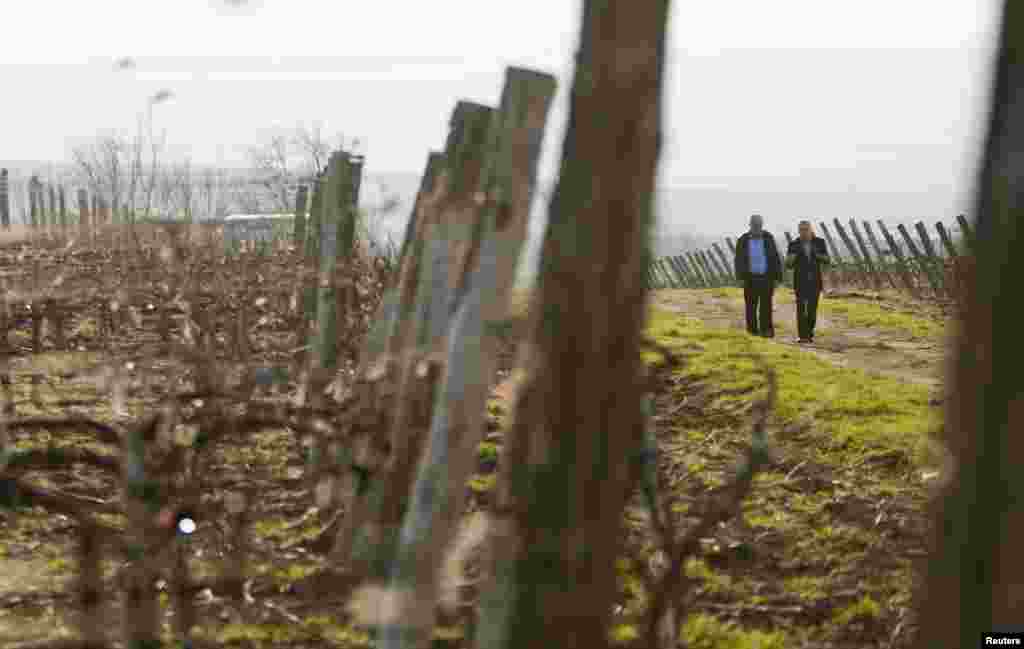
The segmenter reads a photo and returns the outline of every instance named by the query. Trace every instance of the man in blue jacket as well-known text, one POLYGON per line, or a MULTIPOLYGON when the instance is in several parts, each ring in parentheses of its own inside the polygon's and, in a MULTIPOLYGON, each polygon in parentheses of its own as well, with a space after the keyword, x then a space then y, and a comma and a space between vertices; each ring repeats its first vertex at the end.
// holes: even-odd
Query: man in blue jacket
POLYGON ((735 275, 743 283, 747 330, 751 334, 770 338, 774 336, 772 317, 772 301, 775 285, 782 281, 782 267, 781 258, 772 235, 763 230, 763 218, 758 213, 750 217, 750 230, 739 238, 736 244, 735 259, 735 275))
POLYGON ((799 224, 799 237, 788 245, 785 267, 794 269, 793 281, 796 300, 799 343, 813 343, 814 331, 819 297, 823 287, 821 266, 832 263, 824 240, 814 235, 810 221, 803 220, 799 224))

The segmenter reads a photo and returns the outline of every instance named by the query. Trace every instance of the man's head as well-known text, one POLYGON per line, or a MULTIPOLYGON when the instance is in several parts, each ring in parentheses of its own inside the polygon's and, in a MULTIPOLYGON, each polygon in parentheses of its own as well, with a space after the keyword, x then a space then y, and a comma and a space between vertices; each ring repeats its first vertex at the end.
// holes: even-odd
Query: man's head
POLYGON ((807 241, 813 239, 813 230, 810 221, 806 220, 801 220, 798 225, 798 230, 800 239, 807 241))
POLYGON ((750 232, 753 234, 760 234, 762 230, 763 226, 763 219, 761 215, 757 214, 753 214, 750 218, 750 232))

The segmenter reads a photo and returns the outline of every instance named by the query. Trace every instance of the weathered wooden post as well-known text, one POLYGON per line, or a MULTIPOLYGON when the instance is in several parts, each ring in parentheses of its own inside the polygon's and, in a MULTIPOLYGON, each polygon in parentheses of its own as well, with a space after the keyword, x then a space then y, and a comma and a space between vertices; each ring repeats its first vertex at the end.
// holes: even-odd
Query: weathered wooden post
POLYGON ((681 267, 672 256, 665 257, 665 262, 673 272, 673 276, 677 281, 678 288, 687 288, 688 282, 685 273, 681 267))
POLYGON ((1024 205, 1020 152, 1024 150, 1024 115, 1020 101, 1024 88, 1024 4, 1006 0, 998 4, 1002 19, 989 105, 984 153, 974 199, 976 236, 968 270, 967 292, 954 333, 954 350, 946 387, 946 418, 939 437, 952 457, 943 464, 942 476, 932 495, 928 565, 917 590, 917 635, 906 640, 909 647, 960 647, 1014 644, 1008 631, 1020 631, 1024 561, 1020 551, 1024 517, 1020 496, 1024 491, 1020 467, 1024 459, 1020 433, 1024 427, 1024 377, 1019 370, 1024 359, 1019 326, 1019 283, 1024 271, 1022 216, 1024 205))
POLYGON ((830 275, 830 280, 833 275, 839 278, 839 282, 846 283, 849 281, 849 273, 846 262, 834 241, 825 223, 818 222, 823 234, 831 257, 833 262, 826 272, 830 275))
POLYGON ((678 257, 670 257, 668 259, 670 263, 675 270, 678 277, 680 278, 683 288, 691 288, 691 281, 683 264, 681 264, 678 257))
POLYGON ((656 262, 661 272, 665 279, 668 288, 673 288, 671 289, 679 288, 679 282, 670 269, 664 258, 659 258, 656 262))
POLYGON ((864 286, 877 286, 877 279, 869 275, 868 270, 854 244, 845 231, 838 218, 834 218, 833 223, 840 238, 843 242, 853 261, 863 282, 864 286))
POLYGON ((944 275, 941 271, 942 267, 942 261, 935 248, 928 234, 926 227, 922 221, 918 221, 914 226, 921 240, 926 258, 925 260, 929 267, 930 271, 936 279, 936 284, 945 290, 944 283, 944 275))
POLYGON ((961 230, 963 239, 965 243, 965 247, 969 250, 973 250, 975 241, 972 229, 965 215, 961 214, 956 217, 961 230))
POLYGON ((890 281, 893 285, 894 289, 898 289, 895 283, 894 273, 892 272, 894 268, 898 271, 907 290, 913 294, 916 293, 916 288, 910 275, 902 261, 901 256, 898 264, 896 261, 895 251, 888 251, 893 260, 886 260, 886 252, 881 245, 874 233, 869 222, 865 220, 862 223, 869 240, 874 249, 879 260, 879 264, 885 264, 885 272, 890 281))
POLYGON ((699 289, 708 286, 707 278, 700 269, 693 261, 693 257, 688 252, 684 255, 680 255, 679 259, 693 278, 693 289, 699 289))
POLYGON ((447 347, 453 307, 462 293, 466 265, 474 248, 469 245, 479 221, 467 215, 479 215, 480 185, 495 109, 472 102, 459 100, 452 114, 445 152, 445 166, 429 196, 424 196, 417 217, 415 241, 407 249, 399 279, 395 326, 388 332, 383 347, 384 358, 397 359, 392 365, 398 395, 394 410, 387 415, 388 460, 364 495, 360 495, 340 530, 331 555, 352 561, 358 570, 367 572, 371 580, 387 579, 421 450, 431 426, 433 397, 442 375, 443 363, 435 352, 447 347))
POLYGON ((897 228, 906 243, 907 247, 914 259, 916 267, 919 273, 925 276, 933 292, 937 294, 941 289, 937 279, 935 278, 931 267, 923 257, 905 226, 898 223, 897 228))
POLYGON ((914 274, 912 268, 895 239, 891 234, 882 220, 878 219, 876 222, 889 247, 890 252, 895 259, 896 263, 904 282, 913 296, 920 297, 919 283, 914 279, 914 274))
POLYGON ((582 27, 559 181, 546 226, 535 308, 530 308, 530 336, 523 362, 524 377, 503 449, 497 511, 509 512, 492 531, 493 565, 500 566, 492 586, 480 595, 480 618, 474 644, 478 648, 606 647, 618 584, 616 557, 622 556, 624 512, 643 475, 634 456, 647 445, 644 409, 646 382, 639 347, 646 314, 646 294, 635 279, 649 253, 662 114, 662 81, 668 0, 617 2, 583 0, 582 27), (586 579, 586 598, 570 585, 586 579), (610 219, 614 204, 625 206, 610 219), (629 138, 629 147, 619 146, 622 136, 629 138))
POLYGON ((709 249, 705 251, 701 251, 702 256, 705 258, 706 262, 714 271, 716 278, 716 284, 719 286, 724 286, 728 284, 728 275, 720 265, 718 260, 715 256, 712 249, 709 249))
POLYGON ((942 244, 950 260, 955 260, 959 255, 944 225, 940 220, 935 225, 936 230, 939 235, 942 244))
POLYGON ((307 233, 305 244, 305 256, 314 263, 319 259, 319 245, 318 241, 321 227, 323 197, 325 181, 324 173, 319 173, 315 178, 313 184, 313 193, 310 204, 307 233))
POLYGON ((685 257, 689 264, 690 268, 694 270, 699 279, 700 285, 702 287, 709 287, 712 285, 711 280, 702 266, 694 253, 691 251, 685 253, 685 257))
POLYGON ((38 177, 34 175, 29 179, 28 190, 29 202, 30 224, 33 229, 37 228, 39 224, 40 214, 39 216, 40 207, 38 203, 39 197, 37 186, 39 182, 38 177))
MULTIPOLYGON (((317 288, 317 334, 314 344, 314 359, 319 369, 325 374, 332 371, 336 366, 337 357, 336 266, 342 246, 338 236, 344 216, 342 206, 347 205, 349 192, 348 176, 350 172, 347 156, 343 151, 333 153, 327 167, 319 238, 319 268, 317 288)), ((314 382, 313 394, 319 395, 320 382, 314 382)))
POLYGON ((0 224, 5 229, 10 229, 11 224, 10 215, 9 180, 7 168, 0 169, 0 224))
POLYGON ((80 235, 83 239, 87 233, 89 220, 89 203, 87 191, 86 189, 81 188, 77 190, 77 196, 79 220, 78 222, 80 235))
POLYGON ((700 280, 697 274, 689 265, 684 255, 677 255, 675 259, 677 263, 683 271, 687 278, 687 286, 690 288, 695 289, 700 287, 700 280))
POLYGON ((729 282, 733 282, 736 280, 733 267, 725 253, 717 242, 713 242, 712 248, 718 257, 724 270, 724 275, 729 282))
POLYGON ((46 183, 49 200, 49 206, 47 222, 47 226, 51 229, 55 228, 57 221, 57 214, 58 210, 57 207, 56 192, 53 183, 46 183))
MULTIPOLYGON (((874 279, 876 290, 881 290, 881 278, 880 280, 881 269, 876 267, 870 256, 870 253, 860 233, 855 220, 852 217, 849 221, 850 228, 855 240, 862 255, 866 266, 874 279)), ((892 285, 894 289, 897 288, 892 277, 886 274, 887 279, 892 285)), ((879 263, 884 262, 879 256, 879 263)))
POLYGON ((306 204, 308 191, 308 187, 303 184, 298 187, 296 195, 293 236, 293 246, 298 253, 302 253, 306 235, 306 204))
POLYGON ((66 230, 68 225, 67 220, 66 198, 64 186, 62 184, 58 189, 59 220, 61 230, 66 230))

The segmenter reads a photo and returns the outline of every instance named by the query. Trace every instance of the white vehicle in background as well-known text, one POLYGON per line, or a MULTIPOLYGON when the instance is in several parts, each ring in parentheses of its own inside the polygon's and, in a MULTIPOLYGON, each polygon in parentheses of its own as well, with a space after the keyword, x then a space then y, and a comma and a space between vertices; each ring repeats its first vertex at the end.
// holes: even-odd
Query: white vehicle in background
POLYGON ((223 220, 224 236, 227 243, 246 241, 268 241, 287 236, 291 233, 295 215, 291 213, 277 213, 275 214, 235 214, 226 216, 223 220))

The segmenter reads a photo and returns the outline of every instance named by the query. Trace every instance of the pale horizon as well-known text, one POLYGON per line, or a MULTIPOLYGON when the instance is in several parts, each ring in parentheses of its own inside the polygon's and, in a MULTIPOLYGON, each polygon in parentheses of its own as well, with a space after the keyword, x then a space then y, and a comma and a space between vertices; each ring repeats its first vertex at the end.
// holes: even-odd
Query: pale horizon
MULTIPOLYGON (((429 151, 443 146, 449 114, 459 98, 495 105, 506 65, 529 67, 555 74, 559 84, 544 143, 538 176, 548 183, 555 180, 567 116, 573 57, 579 28, 579 2, 551 3, 529 0, 511 5, 450 0, 425 6, 381 0, 348 12, 339 4, 305 0, 263 0, 241 10, 208 0, 139 3, 128 0, 107 0, 101 7, 68 1, 15 4, 0 28, 0 45, 6 88, 0 132, 0 160, 68 161, 72 147, 101 132, 133 133, 149 95, 166 88, 175 96, 152 109, 155 130, 166 134, 171 159, 190 157, 195 165, 245 166, 245 150, 295 126, 320 124, 325 131, 363 140, 367 174, 421 174, 429 151), (44 26, 45 39, 23 25, 44 26), (124 69, 115 64, 128 56, 135 65, 124 69), (115 36, 100 37, 115 24, 115 36)), ((660 187, 677 198, 661 214, 662 228, 707 231, 743 227, 751 211, 762 211, 768 220, 801 218, 816 211, 826 218, 950 218, 968 207, 983 128, 997 18, 996 2, 894 3, 871 0, 844 7, 800 0, 765 3, 738 0, 702 5, 674 4, 669 27, 660 187)))

